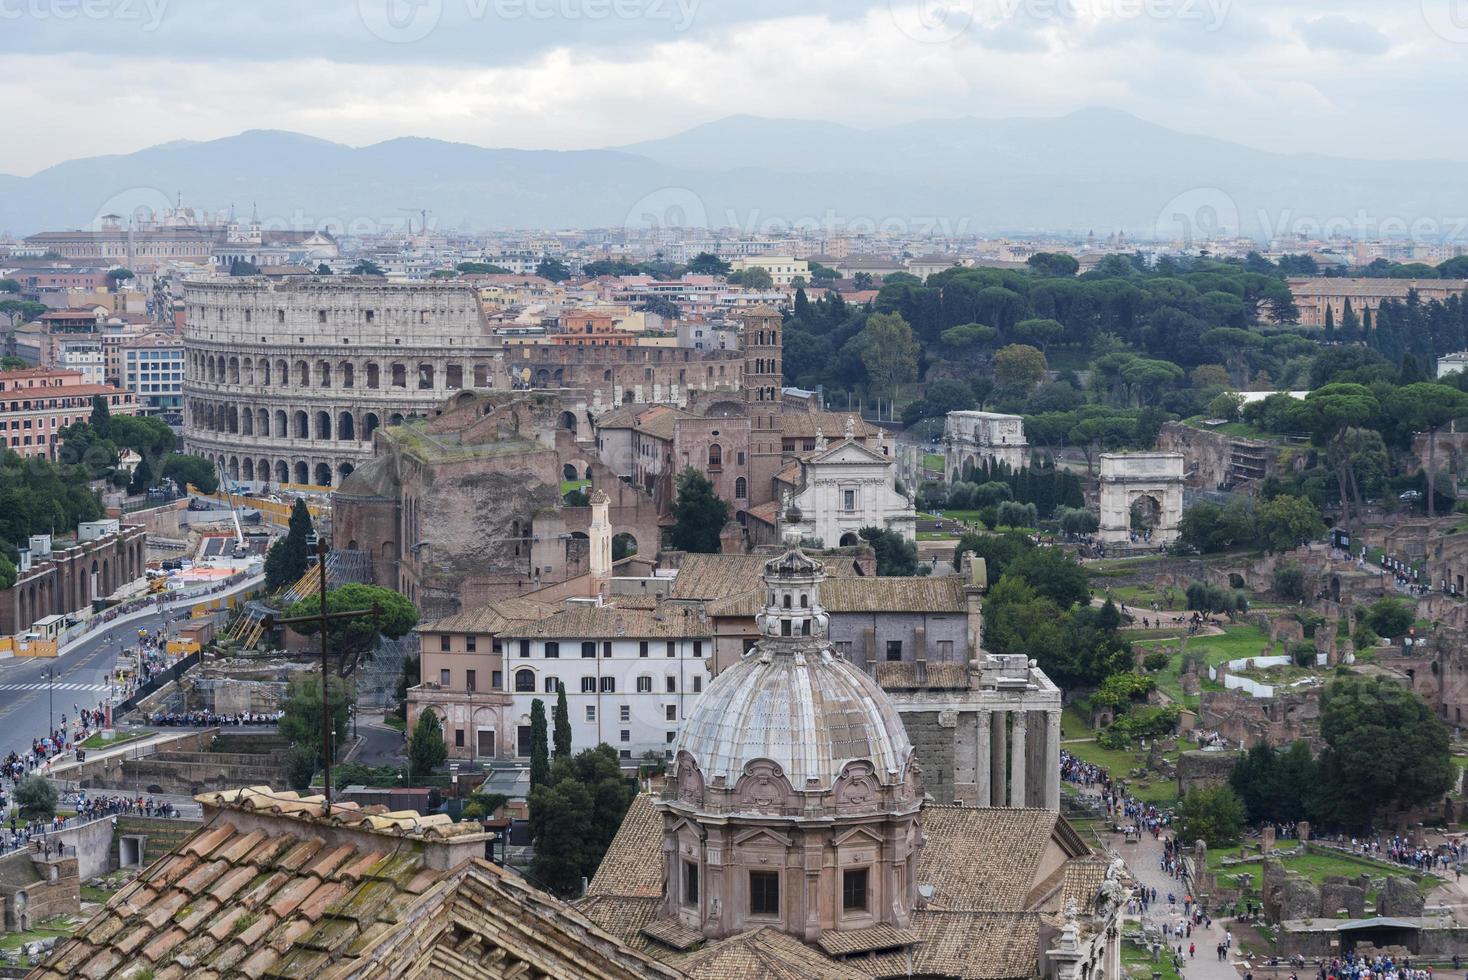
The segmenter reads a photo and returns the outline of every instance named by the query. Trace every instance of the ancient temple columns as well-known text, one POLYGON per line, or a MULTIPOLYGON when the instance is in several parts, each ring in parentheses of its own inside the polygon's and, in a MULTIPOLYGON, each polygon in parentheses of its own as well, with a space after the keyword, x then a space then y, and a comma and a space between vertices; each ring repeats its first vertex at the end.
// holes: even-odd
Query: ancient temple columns
POLYGON ((981 709, 977 714, 975 730, 975 798, 979 804, 1000 807, 1059 809, 1060 710, 1014 711, 999 709, 981 709))

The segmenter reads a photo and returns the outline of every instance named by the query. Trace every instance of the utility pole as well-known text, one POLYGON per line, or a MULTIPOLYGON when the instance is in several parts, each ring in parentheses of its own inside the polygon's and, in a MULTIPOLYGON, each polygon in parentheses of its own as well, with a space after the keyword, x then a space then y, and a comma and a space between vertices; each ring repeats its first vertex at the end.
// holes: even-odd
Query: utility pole
POLYGON ((48 734, 54 734, 55 730, 54 719, 54 666, 47 666, 48 679, 48 700, 49 730, 48 734))
POLYGON ((327 583, 326 566, 329 549, 326 537, 318 536, 316 549, 317 555, 319 609, 317 615, 280 619, 270 616, 265 616, 262 625, 267 632, 276 626, 312 622, 317 624, 320 632, 322 743, 325 804, 324 813, 329 817, 332 797, 331 768, 332 752, 331 746, 332 720, 329 694, 328 621, 353 618, 366 615, 377 616, 381 608, 375 603, 368 609, 327 613, 327 583))

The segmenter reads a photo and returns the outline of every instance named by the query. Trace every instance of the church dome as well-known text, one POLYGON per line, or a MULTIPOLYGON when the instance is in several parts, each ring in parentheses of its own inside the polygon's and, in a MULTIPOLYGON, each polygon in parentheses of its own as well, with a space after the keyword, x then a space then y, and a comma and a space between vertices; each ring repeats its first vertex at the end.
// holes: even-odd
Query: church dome
POLYGON ((903 781, 912 748, 898 712, 876 682, 833 651, 829 645, 800 636, 797 649, 783 649, 790 641, 765 640, 717 677, 702 696, 679 734, 675 755, 686 753, 698 768, 706 787, 722 783, 732 789, 748 768, 762 760, 773 762, 792 790, 823 793, 831 790, 851 762, 870 762, 873 778, 886 787, 903 781))

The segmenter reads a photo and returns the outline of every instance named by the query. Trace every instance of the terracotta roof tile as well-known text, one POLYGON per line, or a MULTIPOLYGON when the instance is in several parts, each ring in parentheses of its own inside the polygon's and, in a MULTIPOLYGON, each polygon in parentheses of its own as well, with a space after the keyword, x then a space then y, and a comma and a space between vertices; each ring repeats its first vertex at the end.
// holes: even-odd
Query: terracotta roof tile
POLYGON ((181 917, 176 919, 178 926, 190 934, 202 923, 209 920, 221 906, 219 901, 207 896, 200 896, 195 899, 191 906, 181 911, 181 917))
MULTIPOLYGON (((322 885, 312 892, 306 900, 302 902, 297 910, 299 914, 311 922, 315 922, 335 903, 347 894, 351 886, 342 882, 333 882, 322 885)), ((436 880, 441 876, 435 872, 432 877, 436 880)))
POLYGON ((201 832, 188 840, 181 849, 181 853, 207 856, 235 835, 236 830, 232 823, 224 823, 216 827, 201 832))
POLYGON ((324 841, 319 838, 311 838, 300 842, 276 862, 277 867, 284 871, 295 872, 304 867, 324 846, 324 841))
POLYGON ((302 877, 291 880, 269 903, 270 912, 279 917, 285 917, 297 908, 318 886, 319 882, 315 879, 308 877, 302 877))
POLYGON ((239 932, 235 938, 236 942, 247 948, 253 947, 259 939, 265 935, 276 925, 279 920, 276 916, 270 913, 264 913, 257 918, 251 924, 239 932))
POLYGON ((350 881, 355 881, 360 879, 383 859, 383 852, 368 851, 346 863, 339 869, 335 877, 350 881))
POLYGON ((207 933, 217 941, 222 942, 234 933, 237 922, 249 913, 248 908, 242 904, 231 907, 226 907, 223 911, 207 928, 207 933))
POLYGON ((213 882, 209 890, 209 894, 221 903, 226 902, 256 877, 259 872, 254 865, 242 865, 231 870, 226 874, 213 882))
POLYGON ((279 956, 274 950, 267 946, 258 950, 239 966, 239 971, 254 980, 262 976, 279 960, 279 956))
POLYGON ((178 946, 185 939, 187 934, 180 928, 175 926, 155 937, 142 951, 143 956, 153 963, 161 961, 178 946))
POLYGON ((336 868, 340 866, 350 857, 355 854, 355 848, 347 844, 343 844, 320 855, 304 870, 308 873, 324 879, 328 877, 336 868))
POLYGON ((209 863, 200 865, 176 883, 176 887, 189 894, 193 895, 205 890, 208 885, 220 877, 229 869, 229 865, 221 860, 216 860, 209 863))
POLYGON ((170 922, 175 912, 184 907, 189 901, 189 895, 179 891, 172 891, 162 895, 149 906, 142 920, 155 929, 162 929, 170 922))
POLYGON ((111 948, 104 948, 83 966, 80 972, 81 976, 96 980, 101 980, 105 977, 123 961, 123 955, 111 948))
POLYGON ((248 859, 257 861, 262 859, 255 852, 266 838, 264 831, 257 830, 247 834, 238 836, 220 847, 213 858, 235 864, 248 859))
POLYGON ((120 939, 113 943, 111 947, 126 955, 131 955, 139 949, 153 934, 153 929, 146 924, 140 924, 126 932, 120 939))

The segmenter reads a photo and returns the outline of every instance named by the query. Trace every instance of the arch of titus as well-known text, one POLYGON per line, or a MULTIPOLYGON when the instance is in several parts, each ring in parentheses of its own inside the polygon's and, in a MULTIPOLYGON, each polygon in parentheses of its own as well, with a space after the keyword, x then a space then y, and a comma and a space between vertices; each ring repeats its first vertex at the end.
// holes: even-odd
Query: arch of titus
POLYGON ((1183 509, 1184 455, 1178 453, 1153 452, 1147 453, 1100 454, 1099 506, 1100 538, 1104 543, 1122 545, 1130 543, 1132 510, 1139 503, 1150 513, 1152 533, 1150 546, 1164 546, 1177 541, 1183 509))

